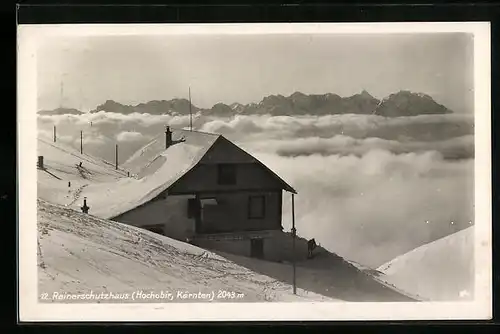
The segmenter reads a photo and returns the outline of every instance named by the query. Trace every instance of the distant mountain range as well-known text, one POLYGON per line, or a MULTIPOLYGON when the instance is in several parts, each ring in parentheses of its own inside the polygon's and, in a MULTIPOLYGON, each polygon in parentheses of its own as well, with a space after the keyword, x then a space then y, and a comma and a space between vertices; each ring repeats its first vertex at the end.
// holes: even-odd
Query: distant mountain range
POLYGON ((38 114, 41 115, 60 115, 69 114, 78 115, 84 113, 79 110, 72 108, 64 108, 60 107, 62 108, 57 108, 53 110, 42 110, 38 111, 38 114))
MULTIPOLYGON (((342 97, 331 93, 319 95, 315 94, 308 95, 296 92, 287 97, 280 95, 271 95, 264 98, 261 102, 246 104, 234 103, 230 105, 218 103, 208 110, 191 105, 191 109, 193 113, 199 112, 208 116, 214 116, 225 117, 237 114, 250 115, 254 114, 287 115, 317 115, 340 114, 374 114, 387 117, 412 116, 427 114, 447 114, 453 112, 435 101, 429 95, 402 90, 383 99, 379 100, 364 90, 360 93, 349 97, 342 97)), ((143 113, 158 115, 165 114, 174 114, 187 115, 190 111, 190 104, 188 99, 174 99, 170 100, 155 100, 133 106, 122 104, 111 100, 107 100, 89 113, 104 111, 124 114, 143 113)), ((81 114, 82 112, 76 109, 66 108, 60 108, 50 111, 45 110, 39 111, 39 115, 81 114)))

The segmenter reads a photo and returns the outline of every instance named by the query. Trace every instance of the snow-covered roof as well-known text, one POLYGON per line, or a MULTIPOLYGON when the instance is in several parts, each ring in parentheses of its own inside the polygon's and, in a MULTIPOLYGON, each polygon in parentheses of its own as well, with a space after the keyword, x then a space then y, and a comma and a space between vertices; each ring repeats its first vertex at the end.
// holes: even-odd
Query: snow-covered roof
POLYGON ((159 157, 160 155, 166 157, 164 153, 168 151, 172 159, 177 158, 180 165, 187 158, 191 161, 189 157, 183 155, 176 157, 172 156, 169 152, 178 151, 173 148, 179 148, 179 144, 184 147, 189 147, 190 150, 198 152, 197 158, 201 158, 206 152, 221 135, 216 134, 180 129, 171 129, 172 133, 172 138, 173 144, 166 151, 165 144, 165 133, 160 134, 132 155, 122 166, 124 168, 137 175, 146 175, 145 167, 154 161, 154 159, 159 157))
POLYGON ((132 172, 139 180, 142 185, 140 187, 134 186, 133 198, 122 202, 109 217, 115 217, 144 204, 152 200, 170 187, 175 182, 195 166, 220 136, 220 135, 180 129, 172 129, 172 145, 166 149, 165 146, 165 134, 158 136, 135 153, 123 164, 123 168, 132 172))
MULTIPOLYGON (((178 179, 195 167, 198 163, 212 146, 222 135, 181 129, 171 129, 174 144, 165 150, 165 134, 158 136, 135 153, 123 164, 123 168, 130 171, 136 175, 139 181, 143 181, 144 187, 140 189, 136 188, 134 192, 137 199, 120 202, 120 209, 107 217, 115 217, 129 211, 150 201, 172 186, 178 179), (138 199, 137 196, 141 194, 145 194, 138 199)), ((278 180, 286 191, 297 193, 294 189, 266 166, 256 159, 255 160, 260 164, 278 180)))

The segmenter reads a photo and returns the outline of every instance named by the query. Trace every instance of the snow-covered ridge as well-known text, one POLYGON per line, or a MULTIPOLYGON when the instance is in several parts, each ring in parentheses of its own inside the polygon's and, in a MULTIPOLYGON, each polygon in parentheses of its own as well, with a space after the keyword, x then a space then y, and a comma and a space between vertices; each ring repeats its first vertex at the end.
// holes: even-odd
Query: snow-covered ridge
POLYGON ((428 300, 437 301, 464 300, 473 299, 474 289, 474 226, 472 226, 425 245, 419 247, 405 254, 401 255, 381 266, 377 270, 383 273, 381 278, 402 289, 428 300))
POLYGON ((131 302, 135 303, 148 302, 252 302, 279 301, 334 301, 334 299, 299 289, 297 295, 293 295, 291 286, 264 275, 255 272, 213 253, 189 244, 181 242, 138 228, 99 218, 38 200, 38 257, 39 291, 47 294, 49 302, 131 302), (164 293, 165 298, 140 298, 139 290, 145 295, 164 293), (90 297, 76 300, 64 297, 76 295, 90 297), (171 299, 165 296, 169 291, 172 295, 171 299), (184 293, 192 293, 186 299, 184 293))

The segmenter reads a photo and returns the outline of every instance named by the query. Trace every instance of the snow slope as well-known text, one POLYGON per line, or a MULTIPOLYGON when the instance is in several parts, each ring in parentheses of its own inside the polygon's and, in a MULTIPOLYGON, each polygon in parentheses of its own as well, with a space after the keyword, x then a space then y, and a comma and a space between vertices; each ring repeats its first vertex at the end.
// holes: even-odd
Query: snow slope
POLYGON ((417 248, 392 260, 377 269, 382 273, 380 278, 404 290, 419 296, 426 300, 437 301, 467 300, 473 298, 474 278, 474 225, 458 232, 417 248))
MULTIPOLYGON (((419 299, 373 276, 370 271, 359 270, 348 261, 334 254, 326 252, 316 254, 313 259, 298 261, 296 265, 296 282, 297 286, 306 290, 337 299, 352 302, 400 302, 419 301, 419 299)), ((241 256, 215 251, 218 254, 256 272, 270 276, 282 282, 293 284, 291 263, 280 263, 241 256)))
MULTIPOLYGON (((209 299, 182 298, 184 292, 193 293, 215 293, 214 301, 223 302, 306 301, 335 301, 321 295, 299 289, 297 295, 293 295, 291 286, 268 276, 262 275, 206 250, 141 229, 88 215, 57 205, 38 200, 38 258, 39 290, 40 294, 47 293, 47 301, 55 302, 60 301, 54 291, 63 296, 70 294, 114 294, 100 298, 100 302, 165 302, 208 301, 209 299), (151 297, 140 299, 132 294, 137 291, 159 294, 169 292, 173 293, 173 299, 151 297), (225 291, 234 297, 222 294, 217 298, 218 291, 225 291)), ((76 302, 96 302, 96 300, 80 300, 76 302)), ((72 301, 64 298, 64 302, 72 301)))
POLYGON ((72 147, 59 142, 55 143, 51 141, 47 140, 40 136, 37 143, 37 149, 38 155, 44 155, 44 164, 47 169, 53 169, 54 173, 63 178, 75 178, 73 177, 81 174, 76 167, 82 161, 82 165, 86 172, 88 179, 95 181, 109 181, 117 178, 126 176, 126 171, 120 168, 116 171, 114 164, 92 156, 85 153, 81 154, 72 147))
POLYGON ((81 192, 87 185, 92 183, 113 182, 122 179, 126 176, 126 172, 120 169, 116 170, 111 164, 103 160, 85 154, 81 154, 73 148, 60 143, 54 143, 39 136, 37 148, 38 155, 44 157, 44 169, 37 169, 37 194, 39 198, 52 202, 70 206, 75 205, 75 207, 82 204, 76 202, 81 196, 81 192), (78 165, 82 161, 82 168, 78 165))

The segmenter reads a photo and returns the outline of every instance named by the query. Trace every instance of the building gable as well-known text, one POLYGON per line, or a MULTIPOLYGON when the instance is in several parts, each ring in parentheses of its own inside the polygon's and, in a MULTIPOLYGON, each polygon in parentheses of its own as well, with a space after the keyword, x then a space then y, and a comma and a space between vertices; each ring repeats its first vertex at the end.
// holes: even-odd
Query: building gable
POLYGON ((290 192, 296 193, 296 191, 266 166, 257 159, 239 147, 222 136, 220 136, 207 151, 204 156, 200 159, 197 165, 185 174, 169 188, 169 192, 174 193, 187 193, 199 191, 224 190, 279 189, 283 189, 290 192), (233 184, 221 184, 217 182, 218 172, 218 167, 222 164, 232 164, 236 165, 237 173, 236 180, 238 181, 233 184))
POLYGON ((200 159, 199 164, 208 164, 231 163, 253 163, 257 162, 257 159, 234 144, 221 135, 207 151, 204 156, 200 159))

